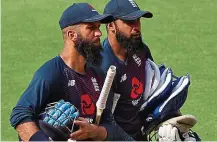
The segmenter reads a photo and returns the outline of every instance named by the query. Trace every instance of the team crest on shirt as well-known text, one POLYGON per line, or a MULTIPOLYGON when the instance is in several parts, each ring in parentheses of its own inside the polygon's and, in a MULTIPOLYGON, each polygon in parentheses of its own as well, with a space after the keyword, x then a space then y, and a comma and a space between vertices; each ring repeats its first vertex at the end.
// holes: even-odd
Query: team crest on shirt
POLYGON ((100 91, 99 85, 98 84, 96 78, 92 77, 91 80, 93 84, 94 88, 96 92, 100 91))
POLYGON ((135 54, 132 56, 134 60, 138 66, 138 68, 141 64, 141 58, 139 57, 135 54))

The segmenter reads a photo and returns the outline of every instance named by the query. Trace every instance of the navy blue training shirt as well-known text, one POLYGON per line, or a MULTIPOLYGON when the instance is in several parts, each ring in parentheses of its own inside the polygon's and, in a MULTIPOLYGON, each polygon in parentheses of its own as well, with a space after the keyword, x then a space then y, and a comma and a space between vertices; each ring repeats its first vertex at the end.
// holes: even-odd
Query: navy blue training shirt
POLYGON ((145 140, 147 139, 143 137, 141 133, 141 129, 143 121, 141 117, 140 116, 139 110, 142 103, 142 95, 144 91, 145 87, 145 63, 147 58, 149 58, 153 61, 150 51, 148 47, 144 44, 144 48, 140 48, 140 51, 132 55, 129 54, 126 60, 127 61, 122 61, 117 57, 115 55, 107 38, 106 38, 103 43, 104 50, 102 53, 103 57, 103 61, 101 66, 102 70, 106 73, 110 65, 115 65, 117 69, 114 83, 115 85, 115 93, 120 94, 120 97, 114 111, 114 117, 117 124, 124 129, 125 133, 126 132, 136 140, 145 140))
MULTIPOLYGON (((80 115, 85 118, 91 123, 95 123, 96 109, 96 102, 100 94, 104 81, 104 76, 103 72, 100 72, 100 69, 95 67, 87 67, 86 74, 80 74, 76 72, 67 66, 60 56, 57 56, 47 62, 38 69, 35 74, 31 82, 28 87, 20 98, 18 102, 14 108, 13 108, 10 120, 11 124, 15 129, 17 125, 26 122, 37 122, 39 118, 39 114, 43 112, 45 108, 48 103, 56 102, 62 99, 69 102, 79 109, 80 115)), ((106 109, 111 106, 110 103, 110 96, 107 103, 108 107, 105 109, 101 120, 102 124, 100 124, 106 128, 108 135, 107 140, 132 140, 131 136, 128 138, 125 132, 119 134, 115 132, 121 128, 116 128, 116 126, 111 115, 110 110, 106 109)))

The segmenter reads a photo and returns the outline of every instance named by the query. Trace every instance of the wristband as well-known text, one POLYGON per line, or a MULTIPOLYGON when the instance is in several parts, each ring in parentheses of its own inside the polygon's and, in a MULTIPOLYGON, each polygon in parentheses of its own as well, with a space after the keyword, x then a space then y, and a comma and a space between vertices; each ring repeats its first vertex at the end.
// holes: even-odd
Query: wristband
POLYGON ((29 140, 30 141, 49 141, 49 138, 44 132, 39 130, 40 131, 38 131, 34 134, 33 134, 29 140))

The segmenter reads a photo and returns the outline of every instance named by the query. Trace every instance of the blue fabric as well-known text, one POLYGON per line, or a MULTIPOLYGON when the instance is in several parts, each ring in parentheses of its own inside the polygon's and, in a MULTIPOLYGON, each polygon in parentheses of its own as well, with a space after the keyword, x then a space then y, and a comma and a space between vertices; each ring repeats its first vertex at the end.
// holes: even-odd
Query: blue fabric
MULTIPOLYGON (((182 91, 175 96, 166 103, 165 107, 160 111, 159 110, 163 103, 167 101, 169 99, 167 99, 156 108, 153 113, 155 118, 157 118, 161 117, 162 119, 171 113, 179 111, 180 109, 184 104, 187 98, 188 92, 188 88, 190 84, 190 81, 189 84, 188 84, 184 87, 182 91)), ((176 79, 178 80, 175 80, 172 86, 172 88, 176 87, 176 86, 180 80, 180 78, 176 79)))
POLYGON ((36 72, 31 82, 28 87, 20 98, 18 102, 14 108, 13 108, 10 120, 13 127, 15 127, 20 123, 37 120, 38 115, 43 111, 46 105, 47 104, 61 99, 60 95, 58 96, 57 94, 63 94, 63 90, 62 87, 64 75, 63 74, 63 70, 60 70, 63 68, 63 64, 60 63, 60 57, 58 56, 47 62, 38 70, 36 72), (51 96, 55 94, 54 98, 51 96))
POLYGON ((74 4, 67 8, 63 13, 59 21, 60 28, 63 29, 71 25, 73 25, 82 22, 93 22, 100 21, 102 23, 108 23, 112 21, 113 19, 113 17, 112 16, 108 14, 100 15, 90 4, 86 3, 74 3, 74 4))
POLYGON ((38 131, 34 134, 33 134, 29 140, 30 141, 49 141, 49 137, 43 132, 42 131, 38 131))
POLYGON ((116 20, 116 18, 124 20, 133 20, 137 19, 141 17, 149 18, 153 17, 153 15, 152 13, 148 11, 144 11, 140 10, 140 9, 134 0, 110 0, 106 6, 105 6, 104 10, 104 14, 111 14, 116 20))

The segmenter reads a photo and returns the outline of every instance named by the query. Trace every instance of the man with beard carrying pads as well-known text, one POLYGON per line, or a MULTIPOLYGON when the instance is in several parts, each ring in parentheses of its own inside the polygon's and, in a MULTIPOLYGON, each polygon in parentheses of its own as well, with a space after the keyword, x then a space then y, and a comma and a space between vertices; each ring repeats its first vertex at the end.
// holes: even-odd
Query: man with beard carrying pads
POLYGON ((152 18, 152 13, 145 11, 141 11, 137 5, 133 0, 110 0, 106 6, 105 5, 104 14, 111 14, 116 20, 106 25, 107 33, 108 37, 103 42, 104 51, 102 52, 103 60, 101 67, 105 73, 110 65, 115 65, 117 69, 116 71, 115 86, 115 93, 115 97, 120 97, 114 111, 114 117, 118 125, 120 126, 130 135, 136 140, 142 141, 146 139, 142 136, 141 129, 143 121, 139 115, 139 110, 142 103, 142 95, 144 91, 145 85, 144 79, 145 77, 145 63, 147 58, 153 60, 151 54, 147 45, 142 42, 140 20, 141 17, 148 18, 152 18))
MULTIPOLYGON (((28 141, 48 141, 48 137, 44 132, 39 129, 38 121, 40 121, 39 115, 46 110, 46 106, 55 102, 57 102, 54 108, 61 104, 63 108, 62 103, 66 102, 66 106, 71 108, 73 119, 77 116, 77 109, 79 113, 78 119, 74 121, 75 125, 79 126, 79 130, 71 133, 70 138, 74 140, 83 140, 87 139, 92 140, 117 140, 114 135, 119 133, 113 132, 117 129, 111 127, 109 116, 103 114, 100 125, 99 126, 95 125, 96 107, 96 102, 100 94, 105 78, 95 66, 96 65, 100 65, 102 57, 99 53, 102 49, 100 42, 100 38, 102 34, 99 28, 101 23, 107 23, 112 21, 113 17, 107 14, 101 15, 90 5, 86 3, 75 3, 64 11, 59 21, 59 24, 62 31, 64 43, 64 47, 61 53, 41 66, 36 72, 30 84, 19 100, 17 104, 13 109, 10 120, 11 124, 17 131, 21 140, 28 141)), ((55 110, 57 112, 64 108, 55 110)), ((53 124, 50 120, 48 124, 53 124)), ((49 114, 52 115, 50 110, 49 114)), ((54 122, 58 124, 58 121, 54 122)), ((59 139, 57 140, 64 141, 59 139)))
MULTIPOLYGON (((181 127, 178 128, 179 125, 167 125, 172 123, 177 122, 187 116, 175 117, 181 115, 180 114, 179 110, 185 101, 187 94, 187 90, 189 83, 184 86, 180 87, 180 78, 176 78, 172 86, 172 70, 167 67, 166 72, 162 70, 164 66, 159 67, 154 63, 149 49, 146 44, 142 42, 140 19, 141 17, 148 18, 152 18, 152 13, 147 11, 141 11, 134 0, 110 0, 104 8, 104 14, 110 14, 114 17, 114 21, 106 25, 107 33, 107 37, 103 43, 104 51, 102 51, 103 60, 101 67, 105 73, 111 65, 116 66, 116 74, 113 86, 115 94, 114 95, 112 111, 116 122, 122 129, 134 139, 138 141, 147 141, 148 128, 153 125, 157 127, 158 123, 153 124, 149 123, 155 121, 146 116, 146 113, 152 115, 153 109, 158 111, 154 111, 157 120, 164 122, 165 120, 157 116, 163 115, 174 114, 174 116, 167 116, 176 118, 174 119, 170 119, 159 128, 158 134, 161 141, 178 141, 183 140, 188 142, 191 137, 191 140, 199 140, 196 135, 190 135, 189 130, 182 133, 180 133, 181 127), (149 88, 153 90, 153 86, 158 87, 154 95, 148 96, 152 93, 147 93, 149 88), (152 106, 147 107, 146 110, 140 112, 142 106, 146 107, 148 102, 152 106), (166 111, 160 110, 164 107, 166 111), (161 85, 157 86, 156 81, 161 85), (148 69, 153 70, 148 73, 148 69), (152 88, 146 84, 151 84, 152 88), (177 93, 177 89, 182 92, 177 93), (149 97, 145 101, 144 102, 145 97, 149 97), (166 98, 169 94, 171 97, 166 98), (154 98, 150 102, 150 98, 154 98), (179 85, 176 86, 177 81, 179 85), (186 135, 184 138, 182 134, 186 135), (160 83, 158 81, 161 79, 160 83)), ((191 117, 192 123, 194 125, 196 120, 194 117, 191 117)), ((188 80, 190 76, 184 77, 188 80)))

